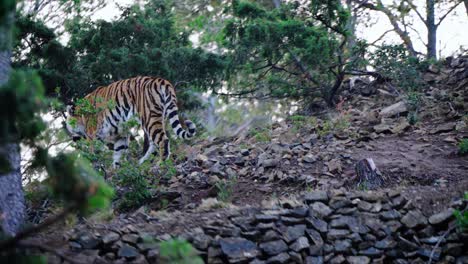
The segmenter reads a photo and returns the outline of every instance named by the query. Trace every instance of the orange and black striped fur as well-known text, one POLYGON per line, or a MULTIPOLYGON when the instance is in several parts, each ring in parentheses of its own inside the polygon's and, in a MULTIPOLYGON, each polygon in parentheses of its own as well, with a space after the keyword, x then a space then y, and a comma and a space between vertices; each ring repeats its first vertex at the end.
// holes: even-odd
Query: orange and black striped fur
POLYGON ((122 155, 128 147, 129 135, 124 133, 122 124, 132 118, 137 118, 150 142, 149 148, 140 160, 140 164, 150 157, 155 151, 155 147, 158 146, 161 157, 166 160, 170 154, 169 142, 165 128, 165 120, 169 119, 171 127, 177 136, 184 139, 188 139, 194 136, 196 131, 195 125, 189 120, 184 121, 188 130, 183 129, 180 123, 178 115, 177 100, 174 88, 170 82, 161 78, 145 77, 137 77, 115 82, 105 87, 100 87, 85 97, 97 109, 103 109, 92 118, 83 115, 79 116, 75 115, 76 109, 68 107, 69 116, 67 121, 67 129, 75 141, 81 138, 92 139, 96 138, 114 146, 113 165, 118 166, 122 155), (77 121, 73 126, 69 123, 71 118, 77 121), (106 107, 111 100, 113 107, 106 107))

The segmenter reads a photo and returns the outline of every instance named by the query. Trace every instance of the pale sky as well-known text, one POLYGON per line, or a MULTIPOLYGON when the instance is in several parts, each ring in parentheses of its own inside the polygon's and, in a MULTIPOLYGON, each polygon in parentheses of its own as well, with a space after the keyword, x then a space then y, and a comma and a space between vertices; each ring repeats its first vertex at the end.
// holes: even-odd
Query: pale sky
MULTIPOLYGON (((466 51, 468 48, 468 25, 468 20, 464 5, 460 4, 453 14, 449 15, 439 27, 437 36, 438 40, 437 46, 438 50, 442 55, 444 57, 459 53, 461 45, 466 51)), ((359 38, 363 38, 370 42, 374 41, 386 31, 392 28, 386 16, 377 12, 373 12, 373 17, 378 23, 368 28, 359 25, 356 33, 359 38)), ((123 6, 127 6, 137 1, 125 0, 116 0, 111 2, 106 7, 96 13, 93 17, 96 19, 112 20, 119 14, 116 3, 123 6)), ((414 27, 425 40, 427 33, 425 27, 420 20, 416 18, 414 27)), ((388 34, 381 40, 387 43, 401 43, 399 37, 393 32, 388 34)), ((417 34, 412 33, 411 36, 414 42, 415 49, 421 52, 425 52, 425 48, 422 42, 418 39, 417 34)), ((414 4, 418 6, 424 6, 425 0, 413 0, 414 4)), ((383 0, 384 4, 394 0, 383 0)))

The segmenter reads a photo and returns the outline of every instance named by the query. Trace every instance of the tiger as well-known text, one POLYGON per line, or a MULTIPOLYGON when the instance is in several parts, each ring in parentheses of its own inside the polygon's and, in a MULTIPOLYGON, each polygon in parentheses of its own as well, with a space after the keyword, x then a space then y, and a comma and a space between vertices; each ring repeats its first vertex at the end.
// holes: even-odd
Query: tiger
POLYGON ((149 147, 139 161, 140 165, 155 153, 158 145, 161 161, 170 158, 170 146, 165 127, 165 122, 167 118, 176 136, 182 139, 191 139, 196 133, 196 126, 191 120, 185 120, 186 130, 182 126, 178 114, 177 99, 174 86, 167 80, 160 78, 144 76, 140 76, 122 80, 98 88, 83 98, 100 111, 91 116, 80 113, 80 105, 68 104, 67 109, 66 129, 74 142, 84 138, 89 140, 98 139, 113 147, 113 168, 119 167, 121 158, 128 148, 130 137, 128 131, 124 130, 123 124, 134 117, 143 129, 145 136, 149 141, 149 147))

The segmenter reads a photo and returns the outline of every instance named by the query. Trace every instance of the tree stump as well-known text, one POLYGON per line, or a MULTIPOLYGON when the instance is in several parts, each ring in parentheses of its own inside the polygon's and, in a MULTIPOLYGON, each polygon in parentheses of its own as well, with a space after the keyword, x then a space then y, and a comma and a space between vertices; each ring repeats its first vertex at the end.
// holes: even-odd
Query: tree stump
POLYGON ((367 190, 379 188, 383 185, 384 181, 374 162, 372 158, 366 158, 368 159, 363 159, 358 162, 355 167, 356 172, 358 181, 358 188, 360 189, 367 190))

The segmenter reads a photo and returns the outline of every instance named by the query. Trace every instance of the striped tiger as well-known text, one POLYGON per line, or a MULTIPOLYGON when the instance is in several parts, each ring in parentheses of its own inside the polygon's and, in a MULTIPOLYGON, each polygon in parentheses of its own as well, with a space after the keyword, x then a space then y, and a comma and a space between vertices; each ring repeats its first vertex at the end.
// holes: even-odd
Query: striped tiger
POLYGON ((113 166, 118 168, 122 154, 128 149, 129 139, 129 133, 124 128, 123 124, 134 117, 142 127, 146 136, 149 140, 149 146, 143 157, 139 160, 140 164, 149 158, 155 151, 158 145, 160 157, 166 160, 170 155, 169 139, 166 134, 165 125, 165 120, 168 119, 173 130, 178 137, 184 139, 192 138, 196 132, 196 128, 193 122, 186 120, 187 130, 183 129, 179 120, 176 94, 173 86, 169 81, 159 78, 141 76, 118 81, 106 86, 99 87, 84 98, 96 109, 100 109, 96 114, 86 115, 80 112, 80 106, 67 105, 67 117, 66 128, 74 141, 84 138, 89 139, 98 139, 113 146, 113 166))

